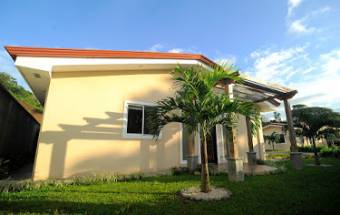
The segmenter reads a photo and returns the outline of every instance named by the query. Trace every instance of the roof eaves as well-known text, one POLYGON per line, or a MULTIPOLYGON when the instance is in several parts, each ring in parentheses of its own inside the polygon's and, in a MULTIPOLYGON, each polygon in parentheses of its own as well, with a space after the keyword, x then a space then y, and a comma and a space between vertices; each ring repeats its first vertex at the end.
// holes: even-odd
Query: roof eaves
POLYGON ((5 48, 12 58, 15 60, 17 56, 40 57, 56 57, 79 58, 114 58, 151 59, 169 59, 192 60, 197 60, 209 66, 217 65, 213 61, 203 55, 199 54, 178 53, 160 52, 133 51, 104 50, 86 49, 76 49, 54 48, 40 48, 34 47, 12 46, 5 46, 5 48))

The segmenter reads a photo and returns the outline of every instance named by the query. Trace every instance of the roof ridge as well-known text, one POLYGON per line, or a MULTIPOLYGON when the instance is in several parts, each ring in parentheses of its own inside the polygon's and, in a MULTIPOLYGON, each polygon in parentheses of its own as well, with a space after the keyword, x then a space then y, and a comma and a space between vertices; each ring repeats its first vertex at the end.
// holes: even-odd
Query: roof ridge
POLYGON ((12 58, 15 60, 17 56, 45 57, 63 57, 86 58, 134 58, 157 59, 173 59, 196 60, 201 61, 201 62, 210 66, 214 66, 217 64, 202 54, 182 53, 161 52, 147 51, 140 51, 118 50, 111 50, 91 49, 69 48, 52 48, 40 47, 18 46, 5 46, 5 48, 12 58))

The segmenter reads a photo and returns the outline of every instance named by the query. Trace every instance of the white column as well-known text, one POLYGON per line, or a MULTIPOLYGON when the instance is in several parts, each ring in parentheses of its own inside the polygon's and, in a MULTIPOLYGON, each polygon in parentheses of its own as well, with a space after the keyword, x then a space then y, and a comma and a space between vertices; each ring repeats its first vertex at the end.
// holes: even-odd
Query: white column
POLYGON ((223 130, 223 126, 221 125, 217 125, 216 128, 216 138, 217 154, 218 158, 217 159, 217 163, 225 163, 226 161, 225 156, 224 145, 224 141, 223 130))

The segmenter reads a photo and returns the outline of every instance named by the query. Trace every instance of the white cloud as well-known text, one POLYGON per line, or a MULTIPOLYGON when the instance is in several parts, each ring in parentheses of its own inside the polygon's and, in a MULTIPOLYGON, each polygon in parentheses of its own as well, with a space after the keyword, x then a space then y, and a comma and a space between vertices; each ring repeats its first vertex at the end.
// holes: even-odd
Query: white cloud
POLYGON ((175 48, 168 50, 168 52, 173 53, 181 53, 186 52, 186 50, 181 48, 175 48))
POLYGON ((317 10, 312 11, 309 15, 311 17, 321 15, 327 13, 331 11, 331 7, 329 6, 325 6, 317 10))
POLYGON ((214 59, 215 62, 221 65, 235 65, 237 60, 236 56, 232 55, 226 55, 228 56, 214 59))
POLYGON ((159 51, 165 47, 161 44, 159 43, 158 43, 156 44, 155 44, 148 49, 150 51, 159 51))
POLYGON ((147 51, 160 52, 179 53, 193 53, 197 52, 195 48, 172 48, 167 45, 161 44, 162 43, 158 43, 156 44, 155 44, 148 49, 147 50, 147 51))
POLYGON ((302 0, 288 0, 288 16, 291 16, 293 12, 293 10, 297 8, 302 2, 302 0))
POLYGON ((301 35, 302 34, 306 34, 310 33, 321 32, 321 28, 320 27, 310 26, 312 25, 312 21, 322 15, 327 13, 332 10, 329 6, 325 6, 321 8, 307 13, 301 18, 297 18, 293 19, 292 16, 292 10, 298 6, 301 2, 302 1, 298 1, 294 0, 295 1, 289 1, 287 21, 288 31, 289 33, 301 35))
MULTIPOLYGON (((332 76, 340 73, 340 50, 332 50, 331 52, 324 54, 323 54, 320 56, 321 60, 325 63, 322 65, 322 69, 326 75, 332 76)), ((339 79, 338 81, 340 81, 339 79)))
POLYGON ((303 33, 304 34, 308 33, 312 33, 316 31, 317 29, 314 27, 309 27, 304 23, 304 19, 293 20, 289 25, 289 29, 288 29, 290 33, 295 33, 299 34, 303 33))
MULTIPOLYGON (((298 90, 298 94, 291 100, 292 104, 297 104, 301 103, 312 106, 323 106, 332 108, 339 111, 340 103, 340 87, 339 83, 340 79, 340 49, 335 49, 313 58, 309 54, 307 45, 303 47, 295 47, 277 51, 265 50, 258 50, 252 53, 251 56, 254 62, 250 75, 254 76, 260 79, 272 82, 276 82, 298 90)), ((283 110, 283 106, 279 109, 283 110)))
POLYGON ((313 105, 326 106, 336 108, 340 108, 340 87, 339 83, 340 79, 340 49, 336 49, 320 55, 319 59, 315 63, 318 68, 317 73, 313 74, 311 79, 307 81, 303 79, 295 83, 292 83, 292 86, 297 88, 301 93, 295 98, 300 100, 308 105, 313 105))
POLYGON ((287 49, 276 51, 271 51, 270 49, 262 50, 258 50, 251 53, 251 58, 254 62, 252 70, 255 74, 255 78, 267 81, 276 82, 284 82, 298 72, 292 65, 298 61, 302 59, 306 58, 307 53, 305 51, 306 46, 301 46, 299 47, 295 47, 287 49))

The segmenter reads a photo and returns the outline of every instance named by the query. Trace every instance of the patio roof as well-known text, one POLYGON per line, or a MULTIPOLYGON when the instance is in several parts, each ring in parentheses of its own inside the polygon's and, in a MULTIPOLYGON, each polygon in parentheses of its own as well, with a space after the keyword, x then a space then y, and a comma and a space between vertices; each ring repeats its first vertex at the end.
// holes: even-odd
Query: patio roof
POLYGON ((242 100, 252 101, 253 102, 258 103, 267 101, 268 102, 275 106, 279 106, 280 104, 279 100, 292 98, 297 92, 297 90, 290 89, 276 84, 266 83, 262 81, 255 80, 249 77, 244 77, 243 76, 244 80, 242 84, 235 84, 234 89, 234 96, 242 100))
POLYGON ((278 100, 288 99, 292 98, 297 92, 296 90, 290 89, 276 84, 272 84, 261 81, 255 80, 247 76, 240 74, 243 79, 242 83, 235 83, 229 80, 226 80, 219 86, 216 87, 223 90, 225 85, 233 84, 232 91, 233 97, 243 101, 247 101, 257 103, 262 103, 267 102, 275 106, 280 106, 280 101, 278 100))

